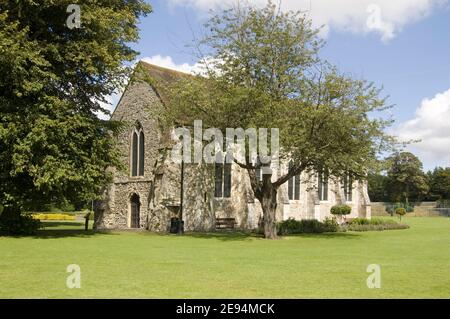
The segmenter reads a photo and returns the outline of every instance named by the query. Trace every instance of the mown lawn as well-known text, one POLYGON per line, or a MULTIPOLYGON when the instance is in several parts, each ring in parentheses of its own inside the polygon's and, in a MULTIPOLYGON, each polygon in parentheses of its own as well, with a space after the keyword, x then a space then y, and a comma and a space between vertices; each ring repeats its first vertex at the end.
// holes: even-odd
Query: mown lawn
POLYGON ((276 241, 269 241, 253 236, 242 234, 209 234, 159 235, 142 232, 87 233, 81 229, 83 224, 73 222, 47 223, 47 228, 34 237, 0 237, 0 298, 84 298, 88 297, 121 298, 299 298, 386 298, 401 297, 450 298, 450 218, 436 217, 421 218, 410 217, 403 220, 412 227, 406 230, 358 233, 354 232, 330 234, 293 236, 276 241), (68 289, 66 285, 66 267, 70 264, 78 264, 81 268, 81 289, 68 289), (368 275, 366 271, 368 264, 380 264, 382 279, 381 289, 369 289, 365 283, 368 275))

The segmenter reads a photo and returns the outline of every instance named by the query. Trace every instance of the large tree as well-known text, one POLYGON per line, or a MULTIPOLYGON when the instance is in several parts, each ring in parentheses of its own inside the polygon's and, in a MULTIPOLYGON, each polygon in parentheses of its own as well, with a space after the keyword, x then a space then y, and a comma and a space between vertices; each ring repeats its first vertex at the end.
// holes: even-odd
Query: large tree
POLYGON ((110 177, 105 173, 105 167, 120 165, 111 134, 118 128, 117 123, 100 120, 96 114, 107 111, 101 106, 106 96, 114 92, 123 82, 131 70, 123 64, 134 59, 137 53, 128 45, 138 39, 137 19, 151 11, 151 7, 142 0, 88 0, 80 2, 80 26, 72 24, 77 20, 70 16, 77 11, 68 10, 69 4, 78 2, 70 0, 53 1, 7 0, 0 3, 0 203, 8 210, 17 212, 34 202, 67 199, 75 201, 93 199, 110 177))
POLYGON ((388 182, 388 177, 380 173, 369 173, 367 177, 368 185, 368 194, 371 201, 376 202, 385 202, 390 200, 387 186, 388 182))
POLYGON ((341 73, 334 67, 319 58, 318 53, 323 43, 318 36, 318 30, 313 29, 306 15, 300 12, 281 12, 270 1, 264 8, 246 7, 235 7, 213 16, 205 26, 206 35, 193 47, 204 54, 203 58, 206 74, 177 84, 173 90, 171 105, 173 119, 202 119, 205 126, 218 128, 225 132, 225 128, 278 128, 280 132, 281 160, 292 159, 292 165, 285 175, 279 176, 264 174, 261 182, 257 180, 255 170, 261 167, 260 161, 236 161, 238 165, 247 170, 255 197, 262 203, 264 232, 266 238, 276 238, 276 209, 278 188, 294 176, 304 171, 317 172, 327 170, 329 175, 337 177, 350 173, 356 179, 364 179, 368 169, 377 165, 376 154, 393 146, 393 138, 384 133, 384 129, 391 121, 374 118, 375 113, 388 107, 384 98, 379 97, 380 91, 370 83, 341 73))
POLYGON ((427 194, 429 190, 428 179, 423 170, 423 165, 417 156, 409 152, 399 152, 394 154, 387 159, 390 168, 388 169, 387 174, 388 179, 387 186, 392 201, 404 201, 408 203, 410 199, 421 200, 422 197, 427 194))
POLYGON ((450 168, 436 167, 433 172, 428 172, 429 186, 430 187, 429 194, 431 199, 450 199, 450 168))

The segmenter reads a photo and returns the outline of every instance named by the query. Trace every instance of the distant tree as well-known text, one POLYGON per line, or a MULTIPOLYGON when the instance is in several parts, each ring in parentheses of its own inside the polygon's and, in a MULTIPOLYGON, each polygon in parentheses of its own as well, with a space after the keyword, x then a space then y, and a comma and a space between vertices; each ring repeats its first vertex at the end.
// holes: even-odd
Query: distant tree
POLYGON ((75 202, 88 200, 96 197, 110 177, 105 171, 108 166, 120 164, 118 153, 114 147, 113 133, 117 128, 117 123, 98 119, 97 112, 107 112, 102 106, 106 96, 115 92, 129 75, 130 68, 125 67, 124 63, 133 61, 137 54, 129 45, 138 39, 138 18, 150 12, 152 8, 142 0, 93 0, 79 1, 81 24, 73 26, 68 20, 73 21, 67 11, 72 0, 51 1, 7 0, 0 3, 0 202, 7 210, 16 214, 32 203, 69 200, 75 202))
POLYGON ((388 179, 387 182, 387 187, 391 201, 404 201, 407 203, 412 199, 419 200, 428 193, 429 189, 428 180, 427 176, 423 173, 423 165, 417 156, 409 152, 398 152, 389 157, 387 160, 389 167, 387 174, 388 179))
POLYGON ((436 199, 450 199, 450 169, 448 166, 447 168, 437 167, 432 172, 428 172, 429 184, 430 189, 429 192, 431 198, 436 199))
POLYGON ((368 182, 368 192, 370 200, 376 202, 385 202, 390 200, 390 199, 387 187, 388 183, 388 176, 378 173, 369 173, 367 178, 368 182))

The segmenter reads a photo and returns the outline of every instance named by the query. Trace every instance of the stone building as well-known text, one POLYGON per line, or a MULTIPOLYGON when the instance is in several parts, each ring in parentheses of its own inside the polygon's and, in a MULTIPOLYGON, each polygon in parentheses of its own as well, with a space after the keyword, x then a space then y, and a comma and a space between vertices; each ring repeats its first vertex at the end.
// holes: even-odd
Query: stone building
MULTIPOLYGON (((169 230, 171 217, 177 217, 182 203, 183 218, 186 231, 210 231, 216 229, 216 218, 234 218, 238 229, 253 229, 257 227, 262 215, 261 206, 253 194, 247 172, 236 164, 185 164, 183 168, 183 196, 181 202, 181 165, 177 165, 167 158, 167 150, 170 145, 170 140, 160 127, 159 116, 164 111, 168 93, 162 88, 168 83, 186 75, 182 73, 146 63, 139 62, 149 81, 133 81, 129 84, 112 116, 113 120, 126 122, 126 129, 119 134, 117 142, 126 170, 112 169, 114 180, 105 192, 104 201, 97 203, 95 210, 95 228, 100 229, 118 229, 137 228, 164 232, 169 230)), ((371 210, 366 183, 348 180, 337 180, 305 172, 281 186, 278 192, 277 221, 290 218, 323 220, 330 215, 330 208, 337 203, 345 203, 352 207, 351 217, 370 217, 371 210)), ((288 169, 282 165, 273 174, 274 180, 288 169)))

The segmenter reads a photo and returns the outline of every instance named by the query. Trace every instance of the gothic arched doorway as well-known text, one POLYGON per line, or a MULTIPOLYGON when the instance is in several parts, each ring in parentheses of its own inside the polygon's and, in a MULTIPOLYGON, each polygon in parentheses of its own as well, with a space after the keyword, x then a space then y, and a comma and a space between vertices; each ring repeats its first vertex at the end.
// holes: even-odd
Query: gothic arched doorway
POLYGON ((130 202, 130 228, 140 228, 140 200, 138 195, 134 193, 131 197, 130 202))

